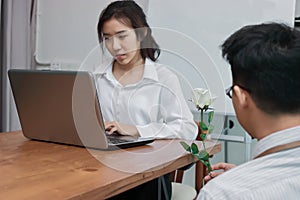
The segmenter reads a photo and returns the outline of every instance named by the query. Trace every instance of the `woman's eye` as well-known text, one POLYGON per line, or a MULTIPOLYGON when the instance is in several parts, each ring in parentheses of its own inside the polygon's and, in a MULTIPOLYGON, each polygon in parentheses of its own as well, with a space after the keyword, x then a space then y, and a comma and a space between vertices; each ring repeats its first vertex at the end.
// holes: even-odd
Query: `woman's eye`
POLYGON ((118 37, 119 39, 123 39, 127 37, 127 35, 119 35, 118 37))

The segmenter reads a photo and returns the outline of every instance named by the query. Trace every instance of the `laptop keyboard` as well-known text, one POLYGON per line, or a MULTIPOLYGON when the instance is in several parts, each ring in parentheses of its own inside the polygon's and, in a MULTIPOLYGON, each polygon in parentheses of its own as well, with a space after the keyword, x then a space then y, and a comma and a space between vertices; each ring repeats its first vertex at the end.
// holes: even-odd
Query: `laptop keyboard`
POLYGON ((123 139, 116 137, 110 137, 108 136, 107 138, 110 143, 114 144, 125 143, 130 142, 130 140, 123 139))

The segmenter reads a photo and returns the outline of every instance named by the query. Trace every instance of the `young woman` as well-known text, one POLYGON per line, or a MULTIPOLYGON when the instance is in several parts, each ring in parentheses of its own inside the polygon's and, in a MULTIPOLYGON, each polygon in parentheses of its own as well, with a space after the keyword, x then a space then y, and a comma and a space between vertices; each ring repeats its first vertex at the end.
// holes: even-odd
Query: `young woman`
POLYGON ((153 38, 143 10, 133 1, 117 1, 112 3, 105 9, 101 13, 98 25, 98 35, 100 43, 109 51, 113 58, 112 63, 108 66, 100 66, 96 73, 102 111, 105 121, 105 127, 110 133, 117 132, 122 135, 132 135, 146 137, 196 139, 197 127, 194 122, 193 117, 186 103, 186 100, 182 93, 179 81, 175 74, 165 67, 155 63, 160 53, 160 49, 153 38))
MULTIPOLYGON (((198 131, 192 115, 187 105, 181 90, 180 83, 176 75, 164 66, 155 63, 160 53, 160 49, 152 36, 152 34, 143 11, 134 1, 115 1, 108 5, 102 12, 100 16, 97 29, 100 44, 109 51, 113 58, 111 64, 107 66, 102 66, 97 69, 95 73, 99 91, 99 97, 106 130, 111 134, 116 132, 121 135, 128 135, 145 137, 168 138, 179 138, 191 140, 195 139, 198 131)), ((134 199, 138 199, 139 191, 143 191, 140 199, 157 199, 157 184, 157 179, 140 187, 132 193, 134 195, 134 199)), ((126 194, 122 194, 120 199, 126 199, 126 194)), ((167 178, 168 185, 170 186, 170 182, 167 178)), ((133 198, 128 195, 128 199, 133 198)))

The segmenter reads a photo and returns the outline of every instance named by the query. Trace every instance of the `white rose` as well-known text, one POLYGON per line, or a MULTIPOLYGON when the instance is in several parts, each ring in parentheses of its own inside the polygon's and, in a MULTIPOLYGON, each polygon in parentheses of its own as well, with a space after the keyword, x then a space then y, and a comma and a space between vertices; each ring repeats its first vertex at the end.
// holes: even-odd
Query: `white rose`
POLYGON ((194 88, 192 92, 193 94, 192 101, 198 110, 201 109, 205 109, 205 110, 212 104, 216 97, 212 97, 211 92, 210 94, 209 90, 202 88, 194 88))

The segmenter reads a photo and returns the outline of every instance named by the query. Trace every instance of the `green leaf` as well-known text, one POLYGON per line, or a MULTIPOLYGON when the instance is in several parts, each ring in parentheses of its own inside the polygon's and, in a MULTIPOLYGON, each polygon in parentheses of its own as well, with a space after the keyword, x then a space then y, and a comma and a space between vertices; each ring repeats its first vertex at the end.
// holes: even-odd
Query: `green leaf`
POLYGON ((210 166, 210 163, 209 162, 205 160, 204 163, 205 166, 208 167, 210 166))
POLYGON ((208 130, 208 129, 207 125, 203 122, 201 121, 200 123, 200 127, 202 131, 204 131, 208 130))
POLYGON ((208 113, 208 123, 210 124, 212 121, 214 115, 214 111, 212 111, 208 113))
POLYGON ((203 133, 201 133, 200 136, 203 141, 206 139, 207 134, 203 133))
POLYGON ((208 169, 208 173, 209 173, 213 170, 212 169, 210 162, 208 161, 207 165, 206 165, 208 169))
POLYGON ((211 166, 209 162, 208 161, 200 160, 205 166, 209 168, 210 167, 211 169, 211 166))
POLYGON ((214 125, 210 124, 208 128, 208 133, 212 133, 212 132, 214 129, 214 125))
POLYGON ((194 155, 197 159, 201 161, 202 160, 202 156, 201 158, 199 154, 194 154, 194 155))
POLYGON ((198 154, 199 152, 198 146, 194 143, 192 143, 191 148, 191 153, 194 154, 198 154))
POLYGON ((191 152, 191 147, 186 143, 182 141, 180 143, 186 151, 191 152))
POLYGON ((207 165, 207 163, 205 161, 198 158, 206 167, 207 165))
POLYGON ((199 155, 200 159, 206 161, 208 161, 209 157, 209 153, 208 155, 207 151, 204 151, 204 150, 200 152, 199 155))
POLYGON ((207 167, 208 166, 208 162, 204 160, 203 161, 202 163, 207 167))

